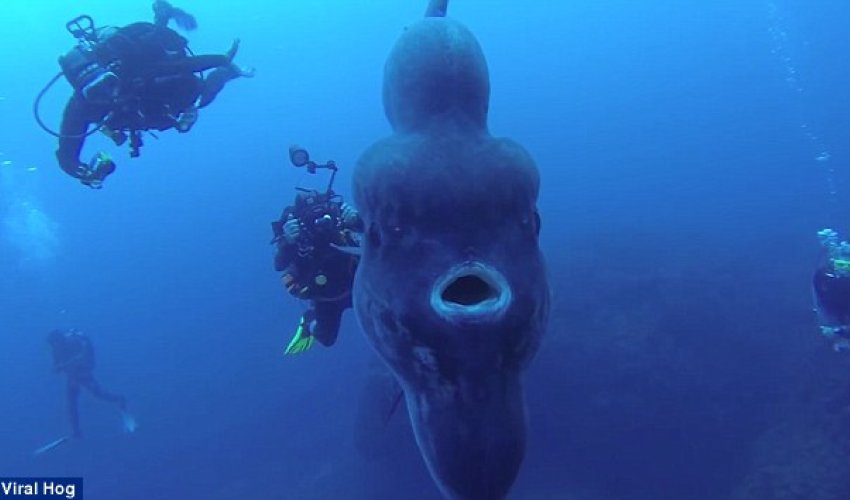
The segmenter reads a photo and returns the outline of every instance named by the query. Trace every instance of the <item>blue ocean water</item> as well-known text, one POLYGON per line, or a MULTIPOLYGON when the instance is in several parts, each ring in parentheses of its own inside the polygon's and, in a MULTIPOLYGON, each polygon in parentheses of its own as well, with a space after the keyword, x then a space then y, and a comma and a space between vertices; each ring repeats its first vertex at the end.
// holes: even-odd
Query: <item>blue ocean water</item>
MULTIPOLYGON (((825 226, 847 231, 850 77, 845 61, 850 42, 850 4, 837 0, 748 0, 703 2, 685 0, 534 2, 454 0, 449 13, 472 29, 487 54, 491 79, 490 130, 521 142, 534 155, 541 172, 542 247, 548 262, 554 298, 548 334, 526 377, 529 418, 528 453, 511 498, 526 500, 793 499, 850 499, 846 466, 850 417, 846 355, 835 354, 818 334, 812 311, 809 280, 820 253, 814 232, 825 226)), ((91 137, 83 157, 106 148, 119 166, 102 191, 90 191, 62 173, 54 162, 55 140, 38 129, 31 115, 32 99, 59 69, 55 59, 73 45, 63 23, 84 12, 111 26, 150 19, 150 2, 5 0, 5 62, 0 91, 0 476, 83 476, 88 499, 438 499, 402 411, 386 424, 374 420, 368 391, 378 363, 348 311, 337 346, 287 358, 281 354, 303 308, 284 292, 272 267, 269 224, 292 199, 294 186, 324 182, 290 166, 285 153, 291 142, 305 145, 316 159, 335 159, 341 168, 336 190, 347 196, 355 159, 370 143, 390 132, 381 107, 382 66, 398 34, 424 12, 424 2, 254 1, 230 4, 186 0, 177 4, 196 15, 201 28, 186 35, 195 53, 221 53, 237 37, 243 41, 236 61, 257 67, 257 78, 232 82, 187 135, 168 132, 147 140, 139 160, 97 136, 91 137), (52 373, 45 335, 53 328, 82 328, 96 343, 98 378, 104 386, 125 394, 141 426, 135 434, 124 434, 114 409, 83 394, 81 412, 85 438, 34 458, 31 450, 68 432, 62 378, 52 373)), ((41 113, 55 127, 70 89, 63 81, 46 98, 41 113)))

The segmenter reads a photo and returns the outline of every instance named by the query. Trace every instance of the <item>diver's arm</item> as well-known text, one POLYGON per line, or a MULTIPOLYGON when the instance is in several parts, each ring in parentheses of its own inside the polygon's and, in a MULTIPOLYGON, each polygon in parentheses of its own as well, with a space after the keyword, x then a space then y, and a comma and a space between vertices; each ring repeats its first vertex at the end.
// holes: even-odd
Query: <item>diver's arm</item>
POLYGON ((80 356, 82 360, 85 360, 88 364, 93 366, 95 353, 92 341, 87 337, 81 337, 81 352, 80 356))
POLYGON ((83 354, 78 354, 68 359, 63 362, 54 362, 54 369, 57 373, 65 370, 71 366, 75 364, 83 358, 83 354))
POLYGON ((94 349, 93 344, 88 337, 81 335, 76 335, 68 338, 66 341, 69 347, 67 351, 74 354, 61 362, 58 359, 54 358, 54 369, 57 371, 63 371, 71 367, 81 363, 92 364, 94 359, 94 349))
POLYGON ((62 361, 59 355, 54 351, 53 358, 53 370, 56 372, 60 372, 64 370, 68 364, 68 360, 62 361))
POLYGON ((60 372, 64 371, 73 366, 83 359, 85 353, 79 352, 78 348, 76 354, 67 357, 67 352, 64 360, 59 357, 54 356, 54 363, 53 367, 56 372, 60 372))
POLYGON ((215 68, 225 67, 231 64, 231 60, 225 55, 209 54, 200 55, 181 57, 159 61, 151 66, 151 73, 156 76, 168 76, 176 74, 203 72, 215 68))
POLYGON ((79 95, 74 94, 68 102, 64 111, 60 131, 59 145, 56 154, 60 167, 69 175, 79 179, 83 178, 87 166, 79 160, 80 154, 85 141, 85 136, 89 126, 94 121, 90 119, 90 114, 84 101, 79 95))
POLYGON ((279 272, 282 272, 288 268, 294 261, 297 254, 297 245, 288 242, 282 239, 277 244, 277 246, 274 260, 275 270, 279 272))

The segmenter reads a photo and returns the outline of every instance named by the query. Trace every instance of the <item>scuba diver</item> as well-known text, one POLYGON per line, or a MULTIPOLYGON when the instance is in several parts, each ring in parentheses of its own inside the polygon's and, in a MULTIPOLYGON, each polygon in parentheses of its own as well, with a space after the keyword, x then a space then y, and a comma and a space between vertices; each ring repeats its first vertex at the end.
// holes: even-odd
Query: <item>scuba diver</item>
MULTIPOLYGON (((93 376, 93 371, 95 363, 93 345, 90 339, 81 331, 74 329, 66 330, 52 330, 46 339, 52 351, 53 367, 56 372, 64 372, 67 377, 67 399, 68 413, 72 430, 72 437, 79 439, 82 435, 79 421, 78 402, 80 391, 84 388, 97 398, 116 405, 123 415, 125 429, 132 433, 135 429, 135 422, 126 410, 126 399, 122 396, 110 393, 102 389, 93 376)), ((50 446, 54 447, 68 439, 68 437, 55 441, 36 452, 43 452, 50 446)))
POLYGON ((183 30, 192 30, 198 27, 194 17, 162 0, 153 3, 154 23, 139 22, 118 28, 106 27, 96 28, 91 17, 83 15, 68 22, 65 26, 79 44, 58 60, 62 70, 41 92, 34 103, 34 114, 41 127, 58 138, 57 160, 63 170, 91 188, 100 189, 107 176, 114 172, 116 165, 109 156, 99 151, 87 165, 79 159, 85 139, 98 130, 102 131, 119 147, 129 140, 130 157, 138 157, 143 144, 142 132, 154 130, 163 131, 174 128, 181 133, 189 132, 197 119, 198 109, 210 104, 228 81, 240 77, 253 77, 253 69, 242 69, 233 62, 239 46, 238 39, 223 55, 193 55, 188 46, 188 41, 167 25, 173 20, 183 30), (40 100, 49 88, 63 75, 75 90, 65 107, 59 132, 52 131, 41 120, 38 111, 40 100))
POLYGON ((333 160, 321 165, 311 161, 307 150, 293 145, 290 149, 290 161, 297 167, 305 167, 312 175, 319 169, 331 170, 331 177, 325 193, 298 187, 294 204, 285 208, 280 219, 272 223, 274 238, 271 243, 277 246, 274 261, 275 270, 283 273, 282 280, 284 287, 295 297, 309 302, 308 309, 301 317, 295 334, 285 350, 286 355, 307 351, 316 339, 325 346, 332 346, 337 338, 343 311, 352 307, 351 292, 358 259, 359 236, 363 231, 363 222, 356 210, 332 190, 337 168, 333 160))
POLYGON ((837 232, 831 229, 823 229, 817 233, 821 243, 825 249, 827 256, 826 262, 818 267, 814 274, 813 281, 813 291, 815 308, 821 332, 824 336, 833 340, 833 346, 836 351, 850 350, 850 243, 841 240, 837 232))

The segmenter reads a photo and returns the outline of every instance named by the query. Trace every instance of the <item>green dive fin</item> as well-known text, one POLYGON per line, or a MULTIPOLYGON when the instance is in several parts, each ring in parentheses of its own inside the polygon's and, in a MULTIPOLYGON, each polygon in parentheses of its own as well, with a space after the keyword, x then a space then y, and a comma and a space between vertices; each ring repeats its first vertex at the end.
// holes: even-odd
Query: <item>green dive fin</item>
POLYGON ((308 350, 312 347, 314 340, 309 331, 306 318, 302 316, 295 334, 285 350, 285 354, 296 354, 304 352, 308 350))

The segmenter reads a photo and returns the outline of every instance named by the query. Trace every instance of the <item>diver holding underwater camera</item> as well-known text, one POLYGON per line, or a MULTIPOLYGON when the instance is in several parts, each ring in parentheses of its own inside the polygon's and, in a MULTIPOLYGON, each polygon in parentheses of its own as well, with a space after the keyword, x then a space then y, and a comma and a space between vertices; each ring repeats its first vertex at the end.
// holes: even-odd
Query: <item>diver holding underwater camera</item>
POLYGON ((329 183, 325 191, 297 187, 294 203, 285 208, 279 220, 272 222, 274 237, 272 241, 276 248, 274 263, 275 270, 282 273, 283 285, 291 295, 310 304, 300 319, 295 334, 285 350, 285 354, 295 354, 308 350, 316 339, 326 347, 336 343, 343 311, 353 306, 351 294, 354 276, 359 259, 359 237, 364 229, 362 220, 356 210, 332 190, 338 168, 332 160, 321 165, 311 160, 306 149, 293 145, 289 150, 290 160, 295 167, 304 167, 311 175, 322 169, 331 171, 329 183))

